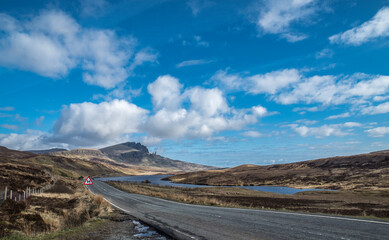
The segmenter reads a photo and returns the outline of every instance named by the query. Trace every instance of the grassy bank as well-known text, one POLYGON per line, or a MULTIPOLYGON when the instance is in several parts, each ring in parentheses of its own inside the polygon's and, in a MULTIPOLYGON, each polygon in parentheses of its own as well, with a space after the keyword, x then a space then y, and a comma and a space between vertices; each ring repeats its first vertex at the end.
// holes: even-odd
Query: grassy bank
POLYGON ((42 194, 32 196, 26 200, 16 202, 11 200, 7 200, 2 203, 0 207, 0 237, 17 238, 15 239, 41 236, 49 234, 71 228, 79 227, 90 221, 94 221, 99 217, 107 215, 111 212, 111 206, 100 196, 96 196, 91 194, 82 186, 82 182, 60 177, 55 187, 42 194))
POLYGON ((292 195, 287 195, 256 191, 246 189, 218 187, 206 188, 184 188, 165 186, 158 186, 146 184, 117 182, 109 182, 109 184, 124 191, 186 203, 217 206, 238 207, 265 209, 272 209, 298 211, 317 213, 323 213, 356 216, 367 216, 383 218, 389 218, 389 191, 322 191, 302 192, 292 195))

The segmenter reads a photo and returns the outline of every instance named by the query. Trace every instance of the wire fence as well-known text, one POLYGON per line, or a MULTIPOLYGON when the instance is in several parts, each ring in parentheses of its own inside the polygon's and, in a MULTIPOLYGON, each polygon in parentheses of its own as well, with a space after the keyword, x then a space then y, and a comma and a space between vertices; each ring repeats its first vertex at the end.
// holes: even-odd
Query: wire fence
POLYGON ((40 188, 36 188, 26 187, 25 190, 20 191, 16 191, 8 188, 8 185, 1 189, 4 189, 4 191, 0 191, 0 203, 1 203, 5 200, 10 199, 16 201, 20 201, 28 199, 29 197, 34 195, 38 195, 52 188, 56 183, 58 179, 59 178, 55 177, 53 179, 53 183, 46 185, 45 186, 40 188))

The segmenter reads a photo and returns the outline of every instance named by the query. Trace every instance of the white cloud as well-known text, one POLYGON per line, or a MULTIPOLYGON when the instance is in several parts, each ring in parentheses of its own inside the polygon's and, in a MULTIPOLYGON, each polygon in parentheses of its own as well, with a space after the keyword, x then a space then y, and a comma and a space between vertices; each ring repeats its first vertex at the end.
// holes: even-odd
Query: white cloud
POLYGON ((195 41, 197 46, 208 47, 210 46, 209 42, 203 40, 201 36, 195 35, 194 38, 195 41))
POLYGON ((375 96, 373 99, 373 101, 377 102, 381 102, 386 100, 389 99, 389 96, 375 96))
POLYGON ((292 83, 298 82, 301 77, 297 69, 285 69, 284 70, 274 71, 269 73, 256 75, 246 78, 249 82, 247 91, 254 94, 265 93, 274 94, 280 90, 288 86, 292 83))
POLYGON ((228 73, 228 69, 224 70, 220 70, 215 73, 211 78, 211 80, 212 80, 221 85, 222 85, 223 88, 231 90, 235 90, 242 89, 244 84, 244 78, 239 74, 232 74, 228 73))
POLYGON ((387 134, 389 134, 389 127, 376 127, 378 128, 374 128, 367 130, 364 131, 368 133, 370 133, 368 134, 372 137, 382 137, 386 135, 387 134))
MULTIPOLYGON (((226 90, 244 91, 254 94, 268 94, 270 99, 285 105, 301 103, 310 104, 318 103, 325 106, 332 105, 347 104, 358 105, 369 102, 379 95, 381 97, 389 92, 389 76, 373 75, 358 73, 351 75, 327 75, 321 76, 317 75, 309 77, 304 76, 302 71, 295 69, 289 69, 279 70, 263 74, 253 75, 250 76, 246 73, 237 73, 229 74, 228 70, 220 70, 213 75, 211 79, 226 90)), ((302 111, 302 115, 307 111, 313 111, 320 110, 315 106, 304 110, 296 107, 294 111, 302 111)))
POLYGON ((333 50, 326 48, 325 49, 321 49, 323 50, 317 52, 315 55, 316 59, 326 58, 330 58, 332 57, 334 53, 333 50))
POLYGON ((346 118, 351 116, 349 112, 345 112, 347 113, 344 113, 336 115, 332 115, 326 118, 326 120, 330 120, 342 118, 346 118))
POLYGON ((261 8, 256 24, 260 32, 274 34, 280 34, 284 38, 291 42, 301 41, 309 36, 299 33, 295 33, 291 31, 291 25, 300 22, 306 22, 312 16, 313 16, 318 9, 316 0, 268 0, 264 1, 265 7, 261 8))
POLYGON ((0 111, 13 111, 16 109, 13 107, 2 107, 1 106, 0 111))
POLYGON ((201 65, 210 63, 214 62, 213 60, 199 59, 195 60, 188 60, 181 62, 176 65, 176 68, 186 67, 188 66, 201 65))
POLYGON ((238 130, 250 124, 256 123, 260 117, 267 115, 268 111, 263 106, 255 106, 249 109, 236 109, 229 107, 227 102, 221 91, 217 88, 207 89, 200 87, 189 88, 182 91, 183 86, 179 83, 178 79, 168 76, 161 76, 155 82, 151 83, 148 87, 149 92, 152 96, 154 106, 157 110, 154 115, 150 116, 147 122, 142 128, 148 135, 145 141, 149 140, 150 136, 152 140, 159 139, 167 139, 202 138, 206 139, 213 136, 216 133, 227 130, 238 130))
POLYGON ((313 125, 319 122, 315 120, 304 119, 300 119, 294 122, 297 122, 295 123, 306 125, 313 125))
POLYGON ((164 108, 175 109, 180 106, 182 101, 181 96, 181 90, 183 87, 179 82, 179 80, 169 75, 165 75, 157 78, 157 80, 147 86, 148 91, 152 97, 153 106, 156 108, 164 108))
POLYGON ((349 135, 349 132, 344 130, 344 128, 351 128, 360 127, 363 125, 362 124, 354 122, 347 122, 343 124, 338 124, 324 125, 317 127, 308 127, 303 125, 293 124, 289 125, 292 129, 294 131, 298 134, 303 137, 306 137, 313 136, 317 138, 322 138, 332 136, 337 136, 341 137, 342 136, 349 135))
POLYGON ((120 84, 119 86, 105 94, 94 94, 93 96, 93 100, 98 100, 111 101, 115 99, 123 99, 129 101, 134 97, 140 96, 142 91, 142 88, 137 89, 133 89, 129 86, 124 84, 120 84))
POLYGON ((130 66, 129 68, 131 71, 135 69, 138 66, 142 65, 147 62, 156 62, 158 57, 158 53, 156 53, 153 49, 149 48, 145 48, 147 49, 143 49, 136 53, 133 62, 130 66))
POLYGON ((380 37, 385 37, 389 36, 389 7, 382 7, 376 14, 373 18, 364 23, 359 26, 353 28, 342 33, 337 34, 330 37, 329 39, 331 43, 342 43, 350 45, 354 45, 356 46, 380 37))
POLYGON ((192 109, 196 110, 205 116, 213 116, 219 113, 225 113, 229 111, 229 108, 226 100, 223 95, 223 94, 220 90, 216 88, 212 89, 206 89, 199 87, 195 87, 185 91, 184 95, 188 96, 189 99, 192 105, 192 109))
POLYGON ((219 83, 224 87, 229 88, 227 89, 243 90, 253 94, 259 94, 263 93, 270 94, 275 94, 280 90, 289 86, 293 83, 299 82, 302 77, 298 70, 294 69, 286 69, 274 71, 268 73, 249 76, 242 76, 242 74, 228 74, 228 70, 220 70, 213 75, 211 79, 219 83))
POLYGON ((247 132, 243 132, 242 135, 248 137, 254 138, 258 138, 263 136, 263 134, 257 131, 245 131, 247 132))
POLYGON ((299 107, 293 108, 293 112, 300 112, 298 113, 302 115, 305 114, 307 112, 316 112, 320 111, 319 107, 315 106, 316 107, 299 107))
POLYGON ((5 124, 1 124, 0 127, 5 128, 11 130, 17 130, 18 128, 18 126, 17 125, 5 124))
POLYGON ((347 103, 355 103, 364 102, 372 97, 386 93, 389 89, 389 76, 378 76, 362 74, 353 74, 355 75, 345 77, 328 75, 326 76, 315 76, 306 78, 292 86, 292 90, 280 92, 278 95, 274 95, 274 99, 281 104, 308 103, 308 104, 315 103, 320 103, 326 105, 335 105, 347 103))
POLYGON ((72 17, 61 11, 52 10, 42 12, 41 14, 23 22, 20 22, 8 15, 0 14, 0 22, 5 24, 0 30, 2 34, 0 38, 0 65, 7 67, 30 71, 46 77, 59 78, 66 76, 73 68, 80 67, 83 71, 83 80, 89 84, 101 86, 108 89, 113 88, 128 78, 131 74, 134 67, 148 61, 155 61, 156 57, 141 51, 136 54, 131 67, 131 60, 137 44, 134 38, 127 36, 118 36, 114 31, 84 28, 77 23, 72 17))
POLYGON ((68 146, 67 144, 49 143, 46 140, 49 135, 43 132, 34 130, 28 130, 22 134, 10 133, 12 134, 0 134, 0 145, 5 146, 12 149, 23 150, 46 149, 56 147, 60 147, 67 148, 68 146))
POLYGON ((50 140, 55 142, 68 143, 81 146, 91 146, 116 140, 120 140, 124 134, 139 133, 139 127, 147 118, 148 111, 124 100, 113 100, 113 101, 96 104, 90 102, 86 102, 78 104, 72 104, 63 108, 60 117, 56 122, 54 126, 54 133, 50 140))
POLYGON ((364 108, 361 110, 362 114, 370 114, 368 115, 381 114, 388 113, 389 111, 389 102, 385 102, 387 103, 383 103, 376 106, 371 106, 364 108))

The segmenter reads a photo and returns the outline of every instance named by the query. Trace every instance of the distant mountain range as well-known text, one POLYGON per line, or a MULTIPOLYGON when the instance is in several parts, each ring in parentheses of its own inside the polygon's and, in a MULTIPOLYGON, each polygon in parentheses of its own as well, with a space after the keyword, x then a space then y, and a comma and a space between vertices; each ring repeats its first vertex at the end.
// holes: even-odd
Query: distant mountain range
POLYGON ((195 171, 217 169, 216 167, 201 165, 182 161, 169 159, 154 153, 150 153, 147 147, 139 143, 130 142, 123 143, 99 149, 79 149, 69 150, 57 148, 45 150, 29 150, 29 152, 40 154, 55 156, 59 156, 86 159, 101 162, 123 165, 139 166, 144 168, 148 167, 154 170, 160 169, 174 171, 195 171))

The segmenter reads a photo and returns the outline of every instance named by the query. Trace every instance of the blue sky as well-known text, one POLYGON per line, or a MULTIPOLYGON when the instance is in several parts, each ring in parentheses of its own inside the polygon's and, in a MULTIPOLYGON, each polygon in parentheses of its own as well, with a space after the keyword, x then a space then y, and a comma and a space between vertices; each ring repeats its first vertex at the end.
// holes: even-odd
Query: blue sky
POLYGON ((220 166, 234 166, 248 163, 266 165, 389 149, 389 1, 252 0, 248 1, 186 0, 178 1, 113 1, 101 0, 69 1, 6 1, 0 0, 0 145, 21 150, 61 147, 68 148, 96 148, 126 141, 139 141, 167 157, 199 163, 220 166))

